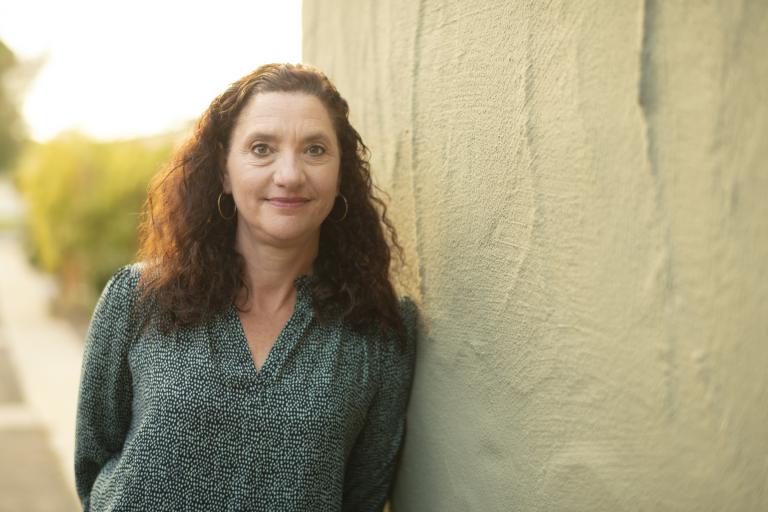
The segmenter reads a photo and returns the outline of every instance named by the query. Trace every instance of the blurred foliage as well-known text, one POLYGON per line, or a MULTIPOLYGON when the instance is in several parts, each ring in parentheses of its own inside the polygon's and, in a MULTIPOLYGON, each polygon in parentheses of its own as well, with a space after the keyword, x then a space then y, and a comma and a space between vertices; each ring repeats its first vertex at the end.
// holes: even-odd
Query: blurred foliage
POLYGON ((27 208, 25 235, 27 248, 33 262, 43 270, 54 273, 61 283, 61 304, 65 304, 65 312, 89 311, 103 286, 115 270, 133 260, 137 247, 137 227, 149 180, 169 157, 174 141, 170 136, 156 138, 106 142, 98 142, 70 132, 44 144, 30 144, 19 160, 14 176, 27 208))
POLYGON ((20 101, 8 85, 10 75, 19 64, 13 52, 0 40, 0 173, 6 170, 12 166, 26 138, 25 128, 19 113, 18 105, 20 101))

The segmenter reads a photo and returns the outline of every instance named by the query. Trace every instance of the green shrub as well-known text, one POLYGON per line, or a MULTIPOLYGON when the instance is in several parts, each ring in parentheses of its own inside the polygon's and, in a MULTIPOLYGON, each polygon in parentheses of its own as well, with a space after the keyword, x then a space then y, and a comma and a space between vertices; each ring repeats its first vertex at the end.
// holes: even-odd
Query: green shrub
POLYGON ((25 230, 26 246, 32 260, 41 268, 58 276, 66 308, 85 309, 89 310, 102 287, 114 271, 134 258, 137 247, 136 231, 147 185, 151 177, 168 159, 173 146, 172 137, 106 142, 98 142, 76 134, 69 134, 44 144, 29 146, 16 169, 16 180, 27 207, 25 230))

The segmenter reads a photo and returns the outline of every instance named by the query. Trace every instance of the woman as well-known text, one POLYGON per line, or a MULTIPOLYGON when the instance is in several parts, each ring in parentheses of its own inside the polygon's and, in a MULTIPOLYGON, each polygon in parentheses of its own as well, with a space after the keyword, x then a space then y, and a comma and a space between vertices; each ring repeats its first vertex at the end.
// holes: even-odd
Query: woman
POLYGON ((401 251, 382 202, 374 196, 364 144, 348 120, 348 105, 322 73, 302 65, 265 65, 238 81, 210 104, 193 135, 151 185, 141 232, 140 263, 120 269, 107 284, 94 313, 86 344, 77 421, 76 474, 78 491, 85 510, 380 511, 387 498, 405 428, 404 419, 414 361, 414 307, 408 300, 398 301, 390 281, 390 248, 401 251))

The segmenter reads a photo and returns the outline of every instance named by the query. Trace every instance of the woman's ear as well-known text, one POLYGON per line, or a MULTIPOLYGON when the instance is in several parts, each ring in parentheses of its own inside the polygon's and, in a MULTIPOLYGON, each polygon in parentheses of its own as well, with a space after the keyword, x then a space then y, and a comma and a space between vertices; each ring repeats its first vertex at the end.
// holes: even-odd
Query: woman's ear
POLYGON ((227 194, 231 194, 232 193, 232 189, 229 177, 229 174, 225 167, 224 169, 221 173, 221 177, 223 192, 227 194))
POLYGON ((231 195, 232 191, 229 174, 227 169, 227 165, 226 150, 220 142, 217 142, 219 153, 218 162, 219 160, 220 175, 222 183, 223 192, 231 195))

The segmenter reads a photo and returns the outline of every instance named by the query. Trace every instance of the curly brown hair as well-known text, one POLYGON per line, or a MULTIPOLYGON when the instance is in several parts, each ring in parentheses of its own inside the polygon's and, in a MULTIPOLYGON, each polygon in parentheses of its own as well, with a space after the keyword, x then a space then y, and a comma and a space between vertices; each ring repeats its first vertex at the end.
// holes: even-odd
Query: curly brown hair
POLYGON ((328 78, 317 69, 305 65, 269 64, 260 67, 234 83, 211 103, 199 120, 192 135, 175 153, 168 164, 150 183, 141 225, 138 258, 147 265, 142 273, 142 291, 139 303, 151 307, 154 318, 165 331, 205 321, 230 304, 236 304, 242 291, 249 292, 244 278, 245 260, 235 249, 236 219, 226 220, 218 213, 217 200, 223 190, 222 179, 230 138, 241 111, 253 95, 269 92, 298 92, 313 95, 321 101, 330 115, 340 146, 340 191, 348 201, 348 213, 341 221, 333 222, 345 213, 336 207, 321 225, 318 255, 314 263, 311 285, 313 308, 320 322, 339 314, 353 329, 360 331, 378 330, 393 333, 401 343, 405 338, 405 328, 391 277, 391 263, 394 255, 402 264, 402 252, 395 229, 386 214, 386 205, 377 195, 371 178, 368 149, 348 120, 349 106, 328 78))

